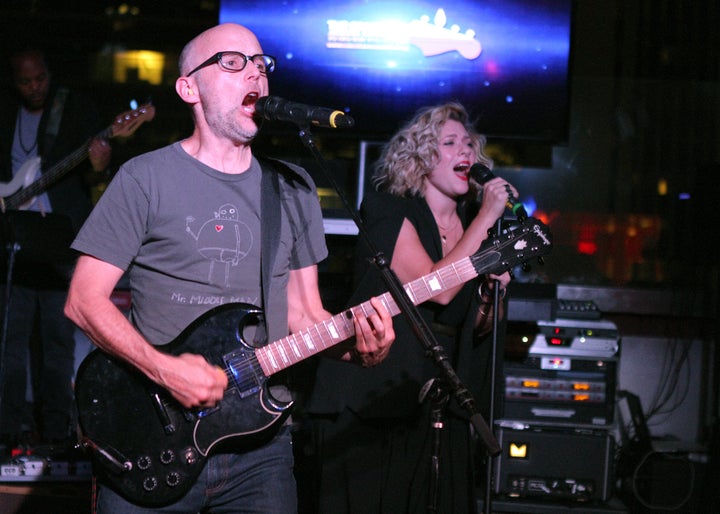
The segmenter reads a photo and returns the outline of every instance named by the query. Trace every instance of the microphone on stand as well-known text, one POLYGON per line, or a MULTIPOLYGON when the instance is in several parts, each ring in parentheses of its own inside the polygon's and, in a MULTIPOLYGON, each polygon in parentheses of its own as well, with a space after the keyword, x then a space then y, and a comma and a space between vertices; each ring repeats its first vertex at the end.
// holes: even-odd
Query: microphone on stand
POLYGON ((342 111, 334 109, 313 106, 291 102, 282 98, 273 96, 266 96, 258 99, 255 105, 256 114, 260 117, 270 121, 288 121, 303 127, 309 125, 328 128, 348 128, 354 126, 354 120, 342 111))
MULTIPOLYGON (((495 177, 495 176, 489 168, 483 164, 479 163, 475 163, 471 167, 469 171, 470 176, 481 185, 483 185, 495 177)), ((520 223, 524 223, 528 216, 523 204, 509 192, 506 204, 517 218, 520 223)))

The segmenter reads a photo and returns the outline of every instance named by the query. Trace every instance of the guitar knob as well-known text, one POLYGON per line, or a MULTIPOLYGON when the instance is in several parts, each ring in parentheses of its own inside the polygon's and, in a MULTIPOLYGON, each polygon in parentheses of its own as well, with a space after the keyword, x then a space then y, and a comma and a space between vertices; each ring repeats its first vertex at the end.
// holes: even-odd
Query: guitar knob
POLYGON ((149 469, 152 463, 152 459, 148 456, 142 456, 137 459, 137 464, 138 468, 142 470, 146 470, 149 469))
POLYGON ((170 472, 166 477, 166 481, 165 479, 166 484, 170 487, 174 487, 178 485, 180 483, 181 479, 179 473, 175 472, 170 472))
POLYGON ((187 448, 186 448, 184 453, 184 457, 186 464, 191 465, 195 464, 197 461, 197 454, 194 448, 190 447, 189 447, 187 448))
POLYGON ((164 450, 160 455, 160 461, 165 465, 169 464, 175 460, 175 453, 171 450, 167 449, 169 450, 164 450))
POLYGON ((149 476, 144 479, 142 483, 143 489, 148 492, 150 492, 154 490, 158 485, 158 483, 157 479, 153 476, 149 476))

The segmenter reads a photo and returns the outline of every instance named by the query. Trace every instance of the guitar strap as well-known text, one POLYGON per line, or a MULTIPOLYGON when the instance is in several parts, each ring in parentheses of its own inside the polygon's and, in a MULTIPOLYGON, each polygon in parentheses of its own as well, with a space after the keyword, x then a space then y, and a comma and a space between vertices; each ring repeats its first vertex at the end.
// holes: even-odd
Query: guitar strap
POLYGON ((53 100, 52 106, 50 110, 48 119, 45 131, 43 135, 43 141, 42 152, 46 149, 50 148, 58 134, 66 99, 70 90, 64 87, 58 89, 53 100))
MULTIPOLYGON (((281 200, 279 182, 279 167, 286 167, 280 162, 264 158, 258 158, 262 170, 261 185, 261 234, 266 235, 261 240, 261 286, 262 306, 266 305, 265 299, 269 291, 270 286, 271 266, 277 253, 279 238, 272 235, 280 233, 281 209, 281 200)), ((267 341, 268 327, 264 325, 265 334, 256 334, 257 340, 267 341)))

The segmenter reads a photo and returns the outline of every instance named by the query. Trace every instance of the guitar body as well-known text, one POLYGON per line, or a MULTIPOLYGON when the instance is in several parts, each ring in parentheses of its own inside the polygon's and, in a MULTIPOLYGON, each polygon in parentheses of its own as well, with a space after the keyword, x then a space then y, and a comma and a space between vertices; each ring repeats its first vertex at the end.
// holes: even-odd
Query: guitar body
MULTIPOLYGON (((21 189, 30 186, 36 180, 41 164, 41 157, 35 157, 26 161, 21 167, 10 182, 0 183, 0 198, 8 197, 21 189)), ((34 197, 29 199, 17 207, 20 210, 28 208, 34 202, 34 197)))
POLYGON ((267 380, 257 362, 253 349, 247 346, 240 335, 247 324, 256 324, 263 313, 251 305, 236 303, 217 307, 196 320, 172 342, 162 347, 163 351, 173 355, 188 353, 202 354, 210 363, 223 367, 229 375, 229 385, 224 398, 215 408, 202 411, 185 409, 166 392, 140 373, 99 350, 94 351, 81 363, 76 380, 76 398, 84 444, 91 449, 106 482, 132 502, 150 506, 165 505, 178 500, 188 491, 203 468, 208 456, 219 449, 249 449, 267 441, 276 433, 289 413, 290 404, 276 402, 267 391, 267 380))

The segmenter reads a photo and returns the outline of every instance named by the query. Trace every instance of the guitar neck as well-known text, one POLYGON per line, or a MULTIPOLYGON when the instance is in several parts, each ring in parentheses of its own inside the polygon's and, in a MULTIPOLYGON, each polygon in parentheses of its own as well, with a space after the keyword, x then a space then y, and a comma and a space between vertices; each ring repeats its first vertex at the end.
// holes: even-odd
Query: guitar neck
MULTIPOLYGON (((369 315, 375 312, 369 301, 367 301, 335 315, 329 319, 297 332, 255 351, 258 361, 267 377, 327 349, 353 336, 354 332, 353 317, 357 314, 369 315)), ((478 276, 479 272, 469 256, 404 285, 405 291, 414 305, 418 305, 449 289, 462 284, 478 276)), ((391 315, 395 316, 401 312, 391 293, 387 292, 378 297, 391 315)))
MULTIPOLYGON (((84 144, 50 168, 50 169, 40 175, 40 177, 26 187, 20 189, 5 200, 5 204, 8 209, 17 209, 31 199, 47 190, 47 188, 75 167, 87 157, 91 139, 87 140, 84 144)), ((112 126, 109 126, 98 133, 95 137, 100 137, 108 139, 112 136, 112 126)))

